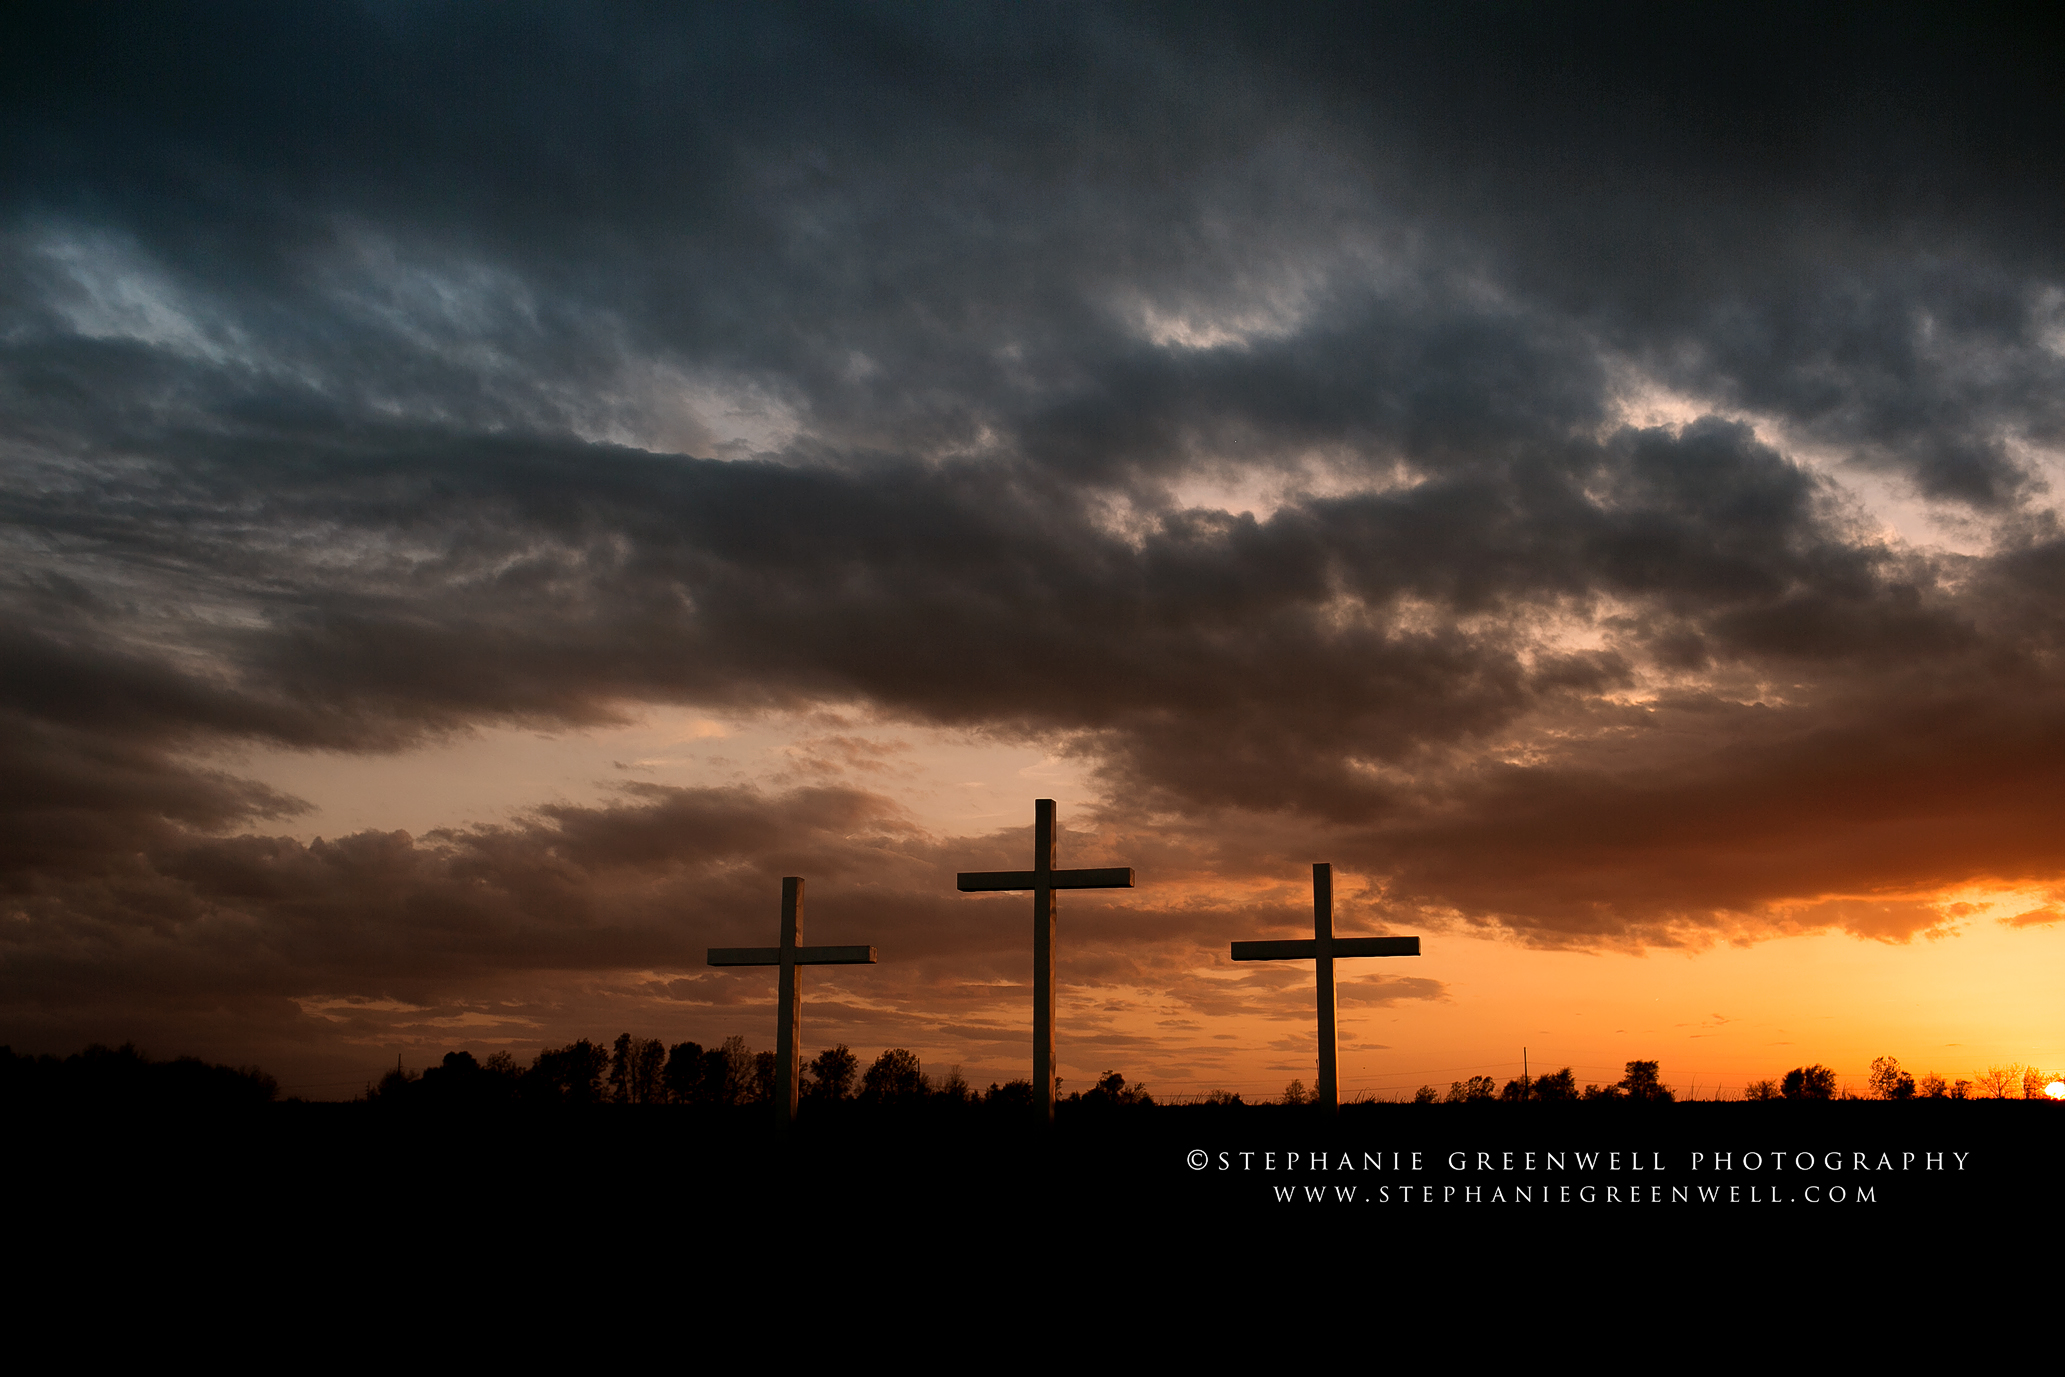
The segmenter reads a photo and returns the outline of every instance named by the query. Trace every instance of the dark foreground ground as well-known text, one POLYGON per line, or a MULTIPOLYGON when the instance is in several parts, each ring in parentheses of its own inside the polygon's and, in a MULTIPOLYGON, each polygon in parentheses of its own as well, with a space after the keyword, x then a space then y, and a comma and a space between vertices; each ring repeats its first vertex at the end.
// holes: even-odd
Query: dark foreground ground
POLYGON ((143 1275, 177 1276, 199 1257, 220 1258, 257 1286, 379 1265, 407 1290, 488 1272, 542 1285, 553 1273, 665 1277, 687 1267, 755 1276, 786 1254, 823 1266, 918 1265, 930 1276, 1063 1256, 1071 1274, 1140 1268, 1201 1276, 1314 1265, 1376 1267, 1395 1278, 1418 1269, 1496 1270, 1515 1259, 1615 1257, 1642 1268, 1756 1253, 1781 1268, 1951 1249, 1969 1259, 2020 1233, 2050 1233, 2054 1177, 2065 1159, 2065 1104, 1987 1101, 1800 1104, 1350 1106, 1331 1124, 1309 1108, 1170 1106, 1065 1116, 1045 1134, 994 1116, 908 1112, 819 1116, 778 1142, 761 1112, 603 1106, 582 1111, 481 1113, 387 1112, 367 1104, 277 1104, 208 1113, 48 1110, 14 1117, 5 1146, 16 1254, 78 1260, 118 1255, 143 1275))

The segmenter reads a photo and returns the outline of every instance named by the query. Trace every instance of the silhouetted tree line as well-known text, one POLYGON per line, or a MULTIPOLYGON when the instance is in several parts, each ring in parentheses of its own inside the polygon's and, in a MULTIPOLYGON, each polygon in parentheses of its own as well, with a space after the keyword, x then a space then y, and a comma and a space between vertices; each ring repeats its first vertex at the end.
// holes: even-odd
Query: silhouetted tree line
MULTIPOLYGON (((372 1103, 469 1107, 536 1105, 665 1104, 725 1109, 769 1104, 775 1092, 774 1055, 753 1050, 737 1035, 709 1049, 693 1042, 667 1045, 625 1033, 607 1047, 587 1039, 537 1053, 526 1067, 502 1050, 481 1059, 466 1051, 447 1052, 440 1063, 417 1073, 398 1067, 367 1088, 363 1099, 372 1103)), ((19 1055, 0 1046, 0 1102, 207 1108, 269 1104, 278 1098, 278 1083, 260 1068, 212 1064, 191 1056, 158 1062, 128 1043, 116 1049, 96 1044, 68 1057, 19 1055)), ((841 1044, 817 1053, 804 1067, 800 1098, 811 1114, 853 1109, 966 1108, 1008 1114, 1031 1111, 1035 1095, 1028 1079, 973 1088, 955 1065, 935 1077, 910 1049, 888 1048, 864 1069, 852 1049, 841 1044)), ((1866 1093, 1842 1090, 1835 1070, 1818 1063, 1748 1086, 1748 1100, 2044 1099, 2065 1096, 2065 1082, 2033 1065, 1991 1066, 1975 1080, 1948 1081, 1931 1071, 1917 1078, 1888 1055, 1872 1061, 1866 1093)), ((1661 1081, 1659 1062, 1634 1060, 1616 1084, 1578 1086, 1572 1068, 1504 1082, 1482 1075, 1451 1083, 1445 1093, 1430 1084, 1420 1087, 1412 1103, 1595 1102, 1669 1103, 1676 1097, 1661 1081)), ((1156 1104, 1144 1088, 1109 1069, 1089 1089, 1057 1097, 1070 1115, 1146 1109, 1156 1104)), ((1298 1080, 1286 1088, 1281 1102, 1297 1106, 1314 1098, 1298 1080)), ((1241 1106, 1241 1096, 1220 1090, 1203 1099, 1208 1106, 1241 1106)))
MULTIPOLYGON (((691 1041, 667 1047, 659 1039, 639 1039, 626 1032, 608 1048, 587 1040, 539 1052, 528 1067, 520 1066, 508 1052, 496 1052, 483 1061, 464 1051, 446 1053, 441 1062, 418 1073, 397 1067, 367 1089, 364 1099, 372 1103, 466 1107, 519 1105, 665 1104, 725 1108, 770 1104, 775 1093, 775 1054, 751 1049, 740 1036, 708 1049, 691 1041)), ((939 1076, 927 1075, 914 1051, 888 1048, 863 1071, 856 1053, 841 1043, 819 1053, 804 1065, 800 1099, 819 1114, 839 1105, 905 1109, 920 1105, 1030 1111, 1033 1101, 1031 1082, 1018 1080, 975 1090, 955 1065, 939 1076)), ((1064 1096, 1062 1102, 1094 1112, 1153 1105, 1152 1097, 1115 1071, 1108 1071, 1089 1090, 1064 1096)))
MULTIPOLYGON (((1774 1101, 2065 1098, 2065 1086, 2060 1077, 2020 1064, 1991 1067, 1976 1080, 1947 1081, 1932 1071, 1918 1078, 1902 1068, 1895 1057, 1883 1056, 1873 1060, 1863 1093, 1842 1088, 1836 1071, 1820 1063, 1793 1068, 1780 1077, 1754 1081, 1745 1088, 1745 1100, 1774 1101)), ((1580 1090, 1570 1067, 1532 1078, 1525 1076, 1507 1081, 1501 1089, 1491 1076, 1475 1076, 1451 1084, 1445 1093, 1433 1085, 1422 1085, 1413 1097, 1413 1103, 1624 1101, 1642 1103, 1667 1103, 1676 1099, 1672 1091, 1661 1083, 1658 1062, 1637 1060, 1626 1063, 1623 1079, 1611 1085, 1589 1084, 1580 1090)), ((1299 1103, 1304 1088, 1295 1080, 1285 1093, 1285 1103, 1299 1103)))
POLYGON ((1921 1099, 1973 1100, 1978 1099, 2051 1099, 2065 1097, 2050 1088, 2065 1079, 2032 1065, 2014 1064, 1990 1066, 1974 1080, 1960 1079, 1949 1081, 1931 1070, 1918 1078, 1901 1067, 1896 1057, 1884 1056, 1873 1059, 1863 1093, 1840 1088, 1836 1071, 1820 1064, 1794 1068, 1779 1078, 1754 1081, 1746 1089, 1745 1098, 1758 1101, 1783 1100, 1817 1101, 1870 1099, 1899 1101, 1921 1099))
POLYGON ((368 1088, 364 1098, 372 1103, 466 1107, 521 1104, 575 1106, 615 1103, 649 1104, 664 1103, 742 1104, 771 1095, 772 1056, 751 1054, 740 1037, 707 1051, 693 1042, 667 1048, 657 1039, 636 1039, 625 1033, 610 1048, 587 1039, 538 1052, 526 1068, 505 1051, 492 1052, 483 1062, 465 1050, 445 1053, 441 1062, 418 1073, 397 1067, 368 1088))
POLYGON ((9 1047, 0 1047, 0 1103, 163 1108, 232 1108, 269 1104, 277 1098, 279 1087, 274 1078, 258 1068, 214 1064, 189 1056, 167 1061, 156 1061, 130 1043, 114 1049, 97 1043, 67 1057, 18 1055, 9 1047))
POLYGON ((1636 1103, 1671 1103, 1676 1095, 1660 1081, 1660 1062, 1637 1060, 1626 1062, 1623 1079, 1613 1084, 1588 1084, 1580 1091, 1571 1067, 1536 1076, 1523 1075, 1499 1086, 1493 1077, 1480 1075, 1452 1083, 1445 1095, 1433 1085, 1422 1085, 1412 1098, 1414 1104, 1492 1102, 1560 1103, 1614 1101, 1636 1103))

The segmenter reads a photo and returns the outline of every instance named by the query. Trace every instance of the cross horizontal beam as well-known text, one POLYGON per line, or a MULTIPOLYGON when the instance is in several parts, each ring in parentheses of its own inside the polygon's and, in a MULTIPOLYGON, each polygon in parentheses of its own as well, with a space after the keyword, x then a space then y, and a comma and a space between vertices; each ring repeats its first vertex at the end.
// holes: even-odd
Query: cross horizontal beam
MULTIPOLYGON (((877 950, 871 946, 800 946, 793 948, 795 964, 876 964, 877 950)), ((781 964, 782 951, 781 947, 749 947, 745 948, 708 948, 707 964, 711 966, 777 966, 781 964)))
POLYGON ((1135 888, 1134 871, 1129 867, 1118 868, 1035 871, 964 872, 958 874, 957 889, 962 892, 1035 890, 1043 884, 1052 889, 1135 888))
MULTIPOLYGON (((1418 936, 1396 937, 1331 938, 1330 951, 1335 958, 1364 957, 1420 956, 1420 940, 1418 936)), ((1315 939, 1232 942, 1231 958, 1236 961, 1314 959, 1319 955, 1315 939)))

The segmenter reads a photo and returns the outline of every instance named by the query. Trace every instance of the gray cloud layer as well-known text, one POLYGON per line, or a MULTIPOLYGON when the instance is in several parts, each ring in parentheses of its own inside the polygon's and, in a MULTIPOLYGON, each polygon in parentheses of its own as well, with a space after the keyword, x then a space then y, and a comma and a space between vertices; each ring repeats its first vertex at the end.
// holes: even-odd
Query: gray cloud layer
MULTIPOLYGON (((238 742, 385 752, 478 723, 595 723, 640 700, 779 707, 862 701, 893 717, 1068 740, 1101 762, 1115 824, 1182 876, 1263 874, 1325 842, 1399 920, 1499 923, 1544 943, 1666 941, 1831 923, 1896 938, 1937 920, 1902 897, 1976 879, 2048 885, 2061 873, 2060 540, 2043 469, 2065 426, 2058 91, 2038 35, 1993 16, 1811 7, 1660 17, 1646 10, 1313 11, 1289 21, 1182 9, 530 8, 125 8, 13 18, 0 125, 0 539, 6 1000, 32 1027, 86 1028, 105 1006, 394 993, 433 1001, 474 973, 677 967, 748 902, 668 844, 682 825, 755 885, 793 865, 875 886, 915 953, 978 962, 932 889, 952 867, 868 796, 649 793, 494 831, 297 845, 261 835, 298 804, 194 760, 238 742), (1845 492, 1851 482, 1927 506, 1964 534, 1957 552, 1894 541, 1845 492), (1624 408, 1647 389, 1712 414, 1639 429, 1624 408), (642 893, 707 915, 687 947, 642 893), (863 879, 881 836, 923 860, 863 879)), ((1152 967, 1154 942, 1209 943, 1176 902, 1095 959, 1152 967)))

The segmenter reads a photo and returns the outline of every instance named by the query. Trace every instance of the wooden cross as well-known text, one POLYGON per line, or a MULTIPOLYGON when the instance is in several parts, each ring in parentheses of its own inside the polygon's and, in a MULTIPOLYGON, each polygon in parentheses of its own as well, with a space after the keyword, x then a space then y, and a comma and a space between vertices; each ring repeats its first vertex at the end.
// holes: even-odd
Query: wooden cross
POLYGON ((1056 889, 1134 888, 1134 871, 1130 868, 1055 870, 1055 802, 1036 799, 1033 870, 959 873, 957 887, 960 892, 1033 891, 1033 917, 1034 1010, 1033 1015, 1033 1077, 1036 1111, 1044 1122, 1052 1122, 1055 1098, 1055 1044, 1054 1040, 1056 889))
POLYGON ((1330 1115, 1338 1111, 1339 1095, 1335 981, 1333 963, 1337 958, 1407 956, 1420 956, 1420 940, 1418 936, 1343 938, 1333 934, 1333 893, 1331 864, 1317 862, 1313 867, 1314 911, 1314 938, 1310 940, 1268 940, 1231 943, 1231 956, 1234 961, 1312 959, 1316 964, 1319 1083, 1316 1096, 1330 1115))
POLYGON ((877 954, 873 946, 799 946, 805 882, 801 877, 784 877, 780 942, 778 947, 708 949, 708 966, 779 966, 775 1104, 778 1127, 786 1129, 796 1117, 799 1095, 801 1009, 798 966, 806 964, 876 964, 877 954))

